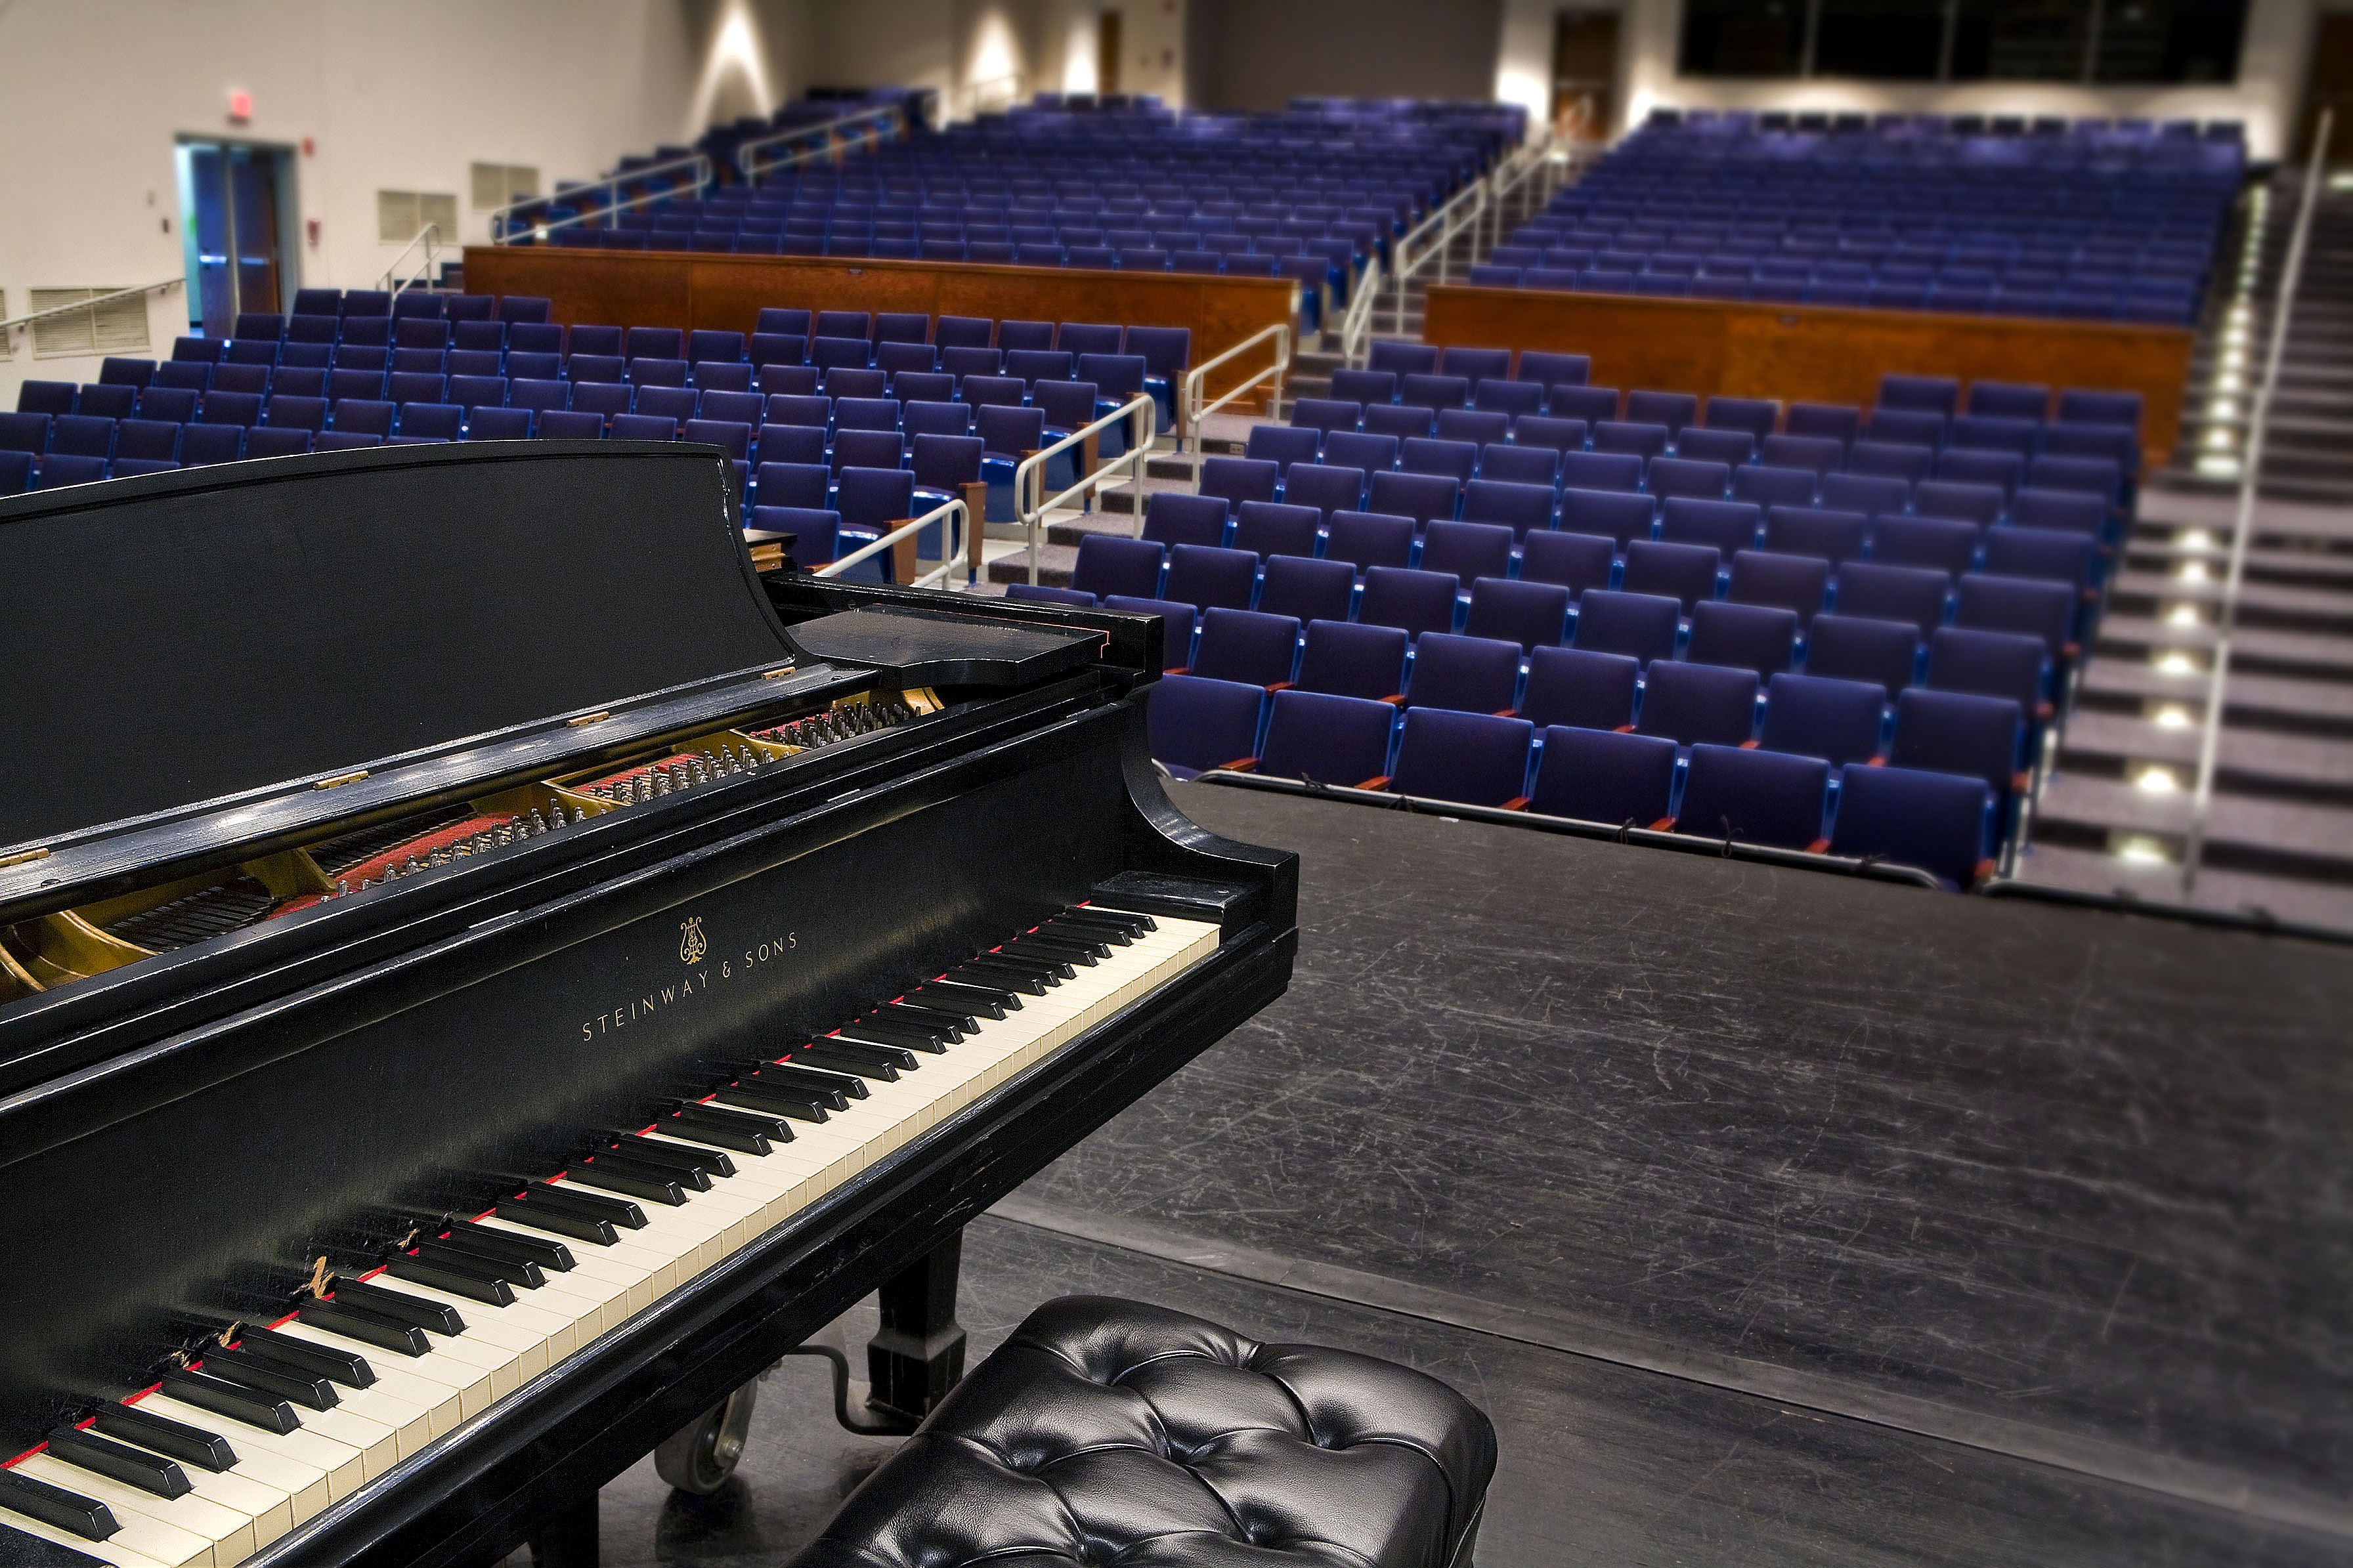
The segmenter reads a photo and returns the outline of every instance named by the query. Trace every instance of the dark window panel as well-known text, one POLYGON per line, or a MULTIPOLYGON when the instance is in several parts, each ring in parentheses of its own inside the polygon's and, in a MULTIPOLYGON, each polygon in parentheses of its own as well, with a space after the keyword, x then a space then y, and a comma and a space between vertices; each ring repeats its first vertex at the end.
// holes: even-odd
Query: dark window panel
POLYGON ((1814 54, 1814 74, 1819 77, 1850 77, 1877 79, 1935 79, 1937 74, 1945 22, 1944 0, 1820 0, 1814 54))
POLYGON ((2094 79, 2102 82, 2132 83, 2227 82, 2236 79, 2245 14, 2244 0, 2111 0, 2103 16, 2094 79))
POLYGON ((1800 65, 1805 17, 1805 0, 1686 0, 1678 67, 1683 74, 1694 76, 1767 78, 1797 76, 1800 65))
POLYGON ((2091 35, 2093 0, 1959 0, 1951 71, 1952 80, 2083 80, 2091 35))

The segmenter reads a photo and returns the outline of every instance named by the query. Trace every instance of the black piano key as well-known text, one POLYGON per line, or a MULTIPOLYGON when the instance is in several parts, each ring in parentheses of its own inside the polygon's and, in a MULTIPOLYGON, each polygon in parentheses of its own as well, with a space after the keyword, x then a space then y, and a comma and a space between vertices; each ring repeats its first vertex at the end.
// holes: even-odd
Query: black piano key
POLYGON ((1082 919, 1067 911, 1042 922, 1039 929, 1043 931, 1082 937, 1115 947, 1132 946, 1139 932, 1123 922, 1116 923, 1082 919))
POLYGON ((1109 910, 1092 904, 1070 907, 1053 918, 1076 923, 1092 923, 1124 931, 1132 938, 1157 929, 1156 921, 1151 916, 1109 910))
POLYGON ((822 1037, 797 1048, 793 1054, 797 1061, 806 1061, 810 1051, 824 1053, 835 1058, 865 1062, 879 1067, 889 1067, 902 1072, 915 1071, 921 1064, 915 1052, 906 1047, 887 1042, 854 1039, 835 1036, 822 1037))
POLYGON ((213 1473, 226 1472, 238 1462, 233 1447, 226 1437, 130 1405, 117 1403, 100 1407, 95 1413, 95 1429, 102 1434, 143 1447, 213 1473))
POLYGON ((375 1383, 375 1373, 363 1354, 267 1329, 247 1327, 240 1331, 237 1348, 265 1359, 296 1367, 347 1387, 364 1388, 375 1383))
POLYGON ((693 1102, 681 1102, 658 1126, 679 1129, 681 1136, 690 1136, 699 1142, 759 1156, 770 1154, 776 1143, 792 1141, 791 1130, 781 1119, 693 1102))
POLYGON ((102 1542, 114 1534, 119 1527, 106 1504, 9 1469, 0 1468, 0 1509, 7 1509, 85 1539, 102 1542))
POLYGON ((744 1079, 723 1087, 715 1097, 724 1105, 744 1105, 755 1110, 768 1110, 797 1120, 820 1123, 829 1119, 828 1109, 818 1097, 817 1091, 797 1089, 777 1085, 763 1085, 755 1079, 744 1079))
POLYGON ((378 1283, 338 1280, 332 1293, 334 1299, 401 1322, 449 1337, 464 1332, 465 1321, 458 1310, 449 1304, 385 1288, 378 1283))
POLYGON ((707 1178, 715 1176, 723 1179, 735 1175, 734 1163, 719 1150, 688 1148, 676 1143, 665 1143, 635 1133, 617 1132, 610 1134, 616 1152, 632 1160, 669 1169, 697 1171, 707 1178))
POLYGON ((525 1189, 525 1200, 588 1217, 603 1219, 621 1229, 643 1229, 648 1223, 639 1205, 624 1198, 585 1190, 571 1185, 533 1181, 525 1189))
POLYGON ((1068 963, 1076 967, 1092 967, 1110 955, 1107 943, 1099 954, 1094 944, 1060 939, 1037 932, 1023 934, 1006 945, 1000 952, 1038 962, 1068 963))
POLYGON ((649 1177, 611 1162, 575 1162, 566 1172, 570 1182, 671 1206, 682 1206, 687 1200, 678 1183, 667 1179, 649 1177))
POLYGON ((1016 943, 1042 943, 1083 952, 1099 962, 1111 958, 1114 945, 1107 932, 1072 925, 1058 925, 1050 920, 1020 933, 1014 939, 1016 943))
POLYGON ((300 1429, 300 1420, 290 1405, 241 1386, 197 1373, 174 1368, 161 1373, 162 1390, 175 1400, 203 1408, 233 1420, 281 1435, 300 1429))
POLYGON ((973 963, 1029 969, 1054 983, 1073 978, 1079 964, 1068 957, 1041 952, 1023 952, 1017 939, 975 957, 973 963))
POLYGON ((290 1366, 236 1350, 215 1347, 206 1352, 201 1367, 206 1373, 283 1400, 300 1407, 323 1411, 334 1408, 341 1401, 328 1380, 290 1366))
POLYGON ((913 1022, 881 1018, 871 1015, 842 1026, 838 1032, 840 1037, 894 1046, 932 1055, 944 1054, 948 1042, 942 1032, 913 1022))
POLYGON ((438 1238, 420 1238, 414 1252, 421 1259, 438 1266, 464 1268, 479 1275, 484 1274, 524 1289, 538 1289, 545 1284, 545 1276, 533 1260, 490 1253, 463 1241, 438 1238))
POLYGON ((586 1158, 593 1163, 593 1167, 608 1174, 625 1174, 639 1181, 678 1187, 683 1196, 712 1190, 712 1183, 709 1173, 695 1166, 673 1169, 668 1163, 651 1162, 615 1148, 594 1149, 586 1158))
POLYGON ((516 1299, 512 1286, 486 1268, 475 1268, 447 1258, 399 1255, 389 1261, 385 1270, 393 1279, 407 1280, 498 1307, 512 1305, 516 1299))
POLYGON ((106 1568, 105 1561, 0 1522, 0 1568, 106 1568))
POLYGON ((868 1098, 868 1090, 862 1079, 794 1065, 772 1063, 761 1068, 755 1081, 773 1087, 815 1093, 830 1110, 848 1110, 849 1100, 868 1098))
POLYGON ((828 1050, 813 1043, 795 1048, 796 1062, 812 1068, 820 1068, 835 1073, 853 1075, 880 1081, 896 1081, 899 1072, 895 1065, 878 1062, 839 1050, 828 1050))
POLYGON ((311 1302, 299 1311, 299 1321, 320 1331, 337 1334, 401 1354, 422 1357, 430 1348, 422 1330, 340 1300, 311 1302))
POLYGON ((1029 967, 997 963, 991 957, 966 960, 949 969, 942 977, 940 983, 966 984, 977 988, 997 990, 1025 995, 1044 995, 1050 984, 1060 983, 1029 967))
POLYGON ((903 1000, 878 1012, 895 1017, 903 1016, 908 1021, 937 1028, 953 1043, 961 1043, 964 1038, 978 1031, 981 1026, 980 1016, 973 1012, 952 1011, 945 1005, 903 1000))
POLYGON ((905 1001, 920 1005, 938 1007, 990 1020, 999 1020, 1022 1007, 1019 996, 1009 991, 988 986, 957 984, 943 980, 927 983, 908 994, 905 1001))
POLYGON ((55 1428, 47 1437, 47 1452, 61 1462, 80 1468, 164 1499, 177 1498, 192 1491, 192 1486, 181 1467, 172 1459, 120 1443, 73 1426, 55 1428))
POLYGON ((447 1239, 472 1252, 532 1261, 543 1269, 565 1272, 575 1266, 575 1259, 568 1248, 560 1242, 522 1236, 470 1221, 455 1221, 447 1226, 447 1239))

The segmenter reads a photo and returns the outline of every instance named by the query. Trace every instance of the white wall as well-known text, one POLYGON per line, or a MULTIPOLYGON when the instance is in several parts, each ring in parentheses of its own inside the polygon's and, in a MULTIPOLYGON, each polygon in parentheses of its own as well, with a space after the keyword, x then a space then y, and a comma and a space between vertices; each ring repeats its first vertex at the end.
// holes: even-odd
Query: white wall
POLYGON ((1637 122, 1653 107, 1841 110, 2237 119, 2246 123, 2251 152, 2260 158, 2278 157, 2291 138, 2304 85, 2314 0, 2252 0, 2239 79, 2230 85, 2160 88, 2094 88, 2028 83, 1913 84, 1822 79, 1765 81, 1681 78, 1675 73, 1682 0, 1599 0, 1565 6, 1545 0, 1504 0, 1505 15, 1496 97, 1526 104, 1538 118, 1548 112, 1554 16, 1560 8, 1621 11, 1620 129, 1637 122))
MULTIPOLYGON (((378 243, 375 195, 379 188, 455 193, 467 240, 487 239, 487 218, 469 210, 469 164, 475 160, 536 165, 543 181, 596 175, 625 153, 690 138, 701 126, 698 100, 728 114, 750 96, 731 68, 704 84, 702 62, 711 34, 741 0, 415 0, 395 7, 340 0, 22 0, 0 8, 0 282, 8 313, 21 313, 34 287, 130 286, 183 272, 173 147, 178 134, 234 137, 297 147, 299 215, 321 224, 319 243, 300 246, 299 285, 369 287, 399 247, 378 243), (251 123, 232 127, 226 113, 232 89, 253 94, 251 123)), ((96 379, 96 360, 33 360, 28 333, 16 331, 13 356, 0 363, 0 407, 12 407, 22 378, 96 379)), ((151 299, 151 352, 163 358, 189 319, 183 289, 151 299)))

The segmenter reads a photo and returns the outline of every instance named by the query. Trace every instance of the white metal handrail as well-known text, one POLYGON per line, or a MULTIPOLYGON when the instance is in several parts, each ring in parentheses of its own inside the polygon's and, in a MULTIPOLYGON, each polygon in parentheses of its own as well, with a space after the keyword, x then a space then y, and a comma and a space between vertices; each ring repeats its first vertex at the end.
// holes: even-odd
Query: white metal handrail
POLYGON ((907 117, 903 104, 890 103, 827 121, 788 128, 740 145, 734 153, 734 165, 748 184, 774 170, 838 154, 839 147, 837 138, 844 129, 871 121, 890 121, 898 135, 907 134, 907 117), (784 157, 759 162, 757 154, 775 148, 789 146, 814 138, 823 138, 821 143, 784 157))
POLYGON ((440 233, 438 222, 427 223, 395 258, 378 281, 378 288, 388 292, 397 293, 428 281, 432 267, 440 251, 440 233), (405 279, 399 277, 401 266, 421 245, 423 252, 418 267, 405 279))
POLYGON ((176 275, 153 282, 116 289, 87 299, 51 307, 0 321, 0 331, 17 329, 45 320, 90 309, 112 300, 185 283, 185 277, 176 275))
POLYGON ((955 589, 955 573, 965 566, 972 520, 965 500, 955 498, 852 552, 811 572, 812 576, 835 577, 924 529, 953 515, 956 522, 952 534, 952 546, 944 539, 944 556, 941 565, 903 585, 920 587, 938 584, 955 589))
POLYGON ((1504 199, 1525 182, 1555 166, 1552 155, 1552 134, 1548 126, 1540 137, 1519 147, 1493 170, 1490 177, 1489 225, 1486 246, 1489 250, 1503 243, 1504 199))
POLYGON ((2283 265, 2263 375, 2251 405, 2226 574, 2216 618, 2216 632, 2197 772, 2182 864, 2181 889, 2185 902, 2194 894, 2205 842, 2218 763, 2232 637, 2250 539, 2253 531, 2260 474, 2268 426, 2322 179, 2324 160, 2333 128, 2333 110, 2324 109, 2316 124, 2295 222, 2283 265))
POLYGON ((1188 372, 1184 381, 1178 405, 1180 415, 1179 439, 1188 431, 1198 442, 1201 420, 1271 379, 1268 416, 1279 416, 1283 381, 1291 363, 1291 325, 1278 323, 1263 329, 1188 372), (1271 339, 1275 342, 1274 358, 1270 365, 1234 387, 1212 403, 1205 404, 1207 374, 1271 339))
POLYGON ((1025 95, 1026 77, 1023 73, 1014 72, 965 83, 959 90, 963 96, 962 117, 968 120, 988 110, 980 103, 985 90, 1002 87, 1007 89, 1003 101, 998 107, 1008 110, 1018 105, 1025 95))
POLYGON ((619 189, 625 184, 684 169, 693 171, 692 191, 698 197, 712 184, 716 174, 707 154, 697 153, 685 158, 616 173, 551 195, 524 198, 491 213, 492 243, 500 246, 544 237, 554 231, 583 225, 589 217, 632 210, 678 195, 677 190, 648 192, 622 201, 619 189), (598 207, 564 218, 541 217, 514 226, 514 215, 527 209, 543 209, 555 203, 594 191, 608 191, 611 198, 598 207))
POLYGON ((1016 468, 1013 489, 1016 514, 1026 533, 1029 584, 1039 584, 1041 536, 1047 511, 1113 476, 1124 466, 1130 471, 1137 535, 1142 528, 1146 457, 1156 436, 1157 407, 1150 395, 1145 392, 1117 409, 1023 458, 1016 468), (1086 440, 1124 421, 1134 421, 1129 431, 1129 449, 1052 496, 1039 498, 1033 506, 1023 504, 1031 489, 1041 487, 1044 465, 1059 452, 1082 447, 1086 440))
POLYGON ((1385 280, 1385 270, 1377 253, 1368 261, 1363 276, 1356 279, 1348 310, 1343 318, 1340 329, 1342 360, 1345 363, 1361 364, 1367 353, 1372 314, 1385 280))
POLYGON ((1445 281, 1451 241, 1467 229, 1474 231, 1488 204, 1488 183, 1483 179, 1472 183, 1397 242, 1391 250, 1395 260, 1391 271, 1396 292, 1392 331, 1402 337, 1409 280, 1434 258, 1438 261, 1440 281, 1445 281))

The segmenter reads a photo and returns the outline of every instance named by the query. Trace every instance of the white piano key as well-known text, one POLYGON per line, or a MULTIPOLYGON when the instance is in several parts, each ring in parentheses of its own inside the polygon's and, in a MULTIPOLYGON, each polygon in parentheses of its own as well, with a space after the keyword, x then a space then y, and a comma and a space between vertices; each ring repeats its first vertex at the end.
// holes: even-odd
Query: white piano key
POLYGON ((255 1551, 251 1523, 232 1510, 191 1493, 169 1500, 59 1461, 42 1452, 22 1458, 12 1467, 18 1474, 42 1480, 106 1504, 121 1529, 117 1534, 128 1547, 167 1561, 232 1564, 255 1551), (139 1531, 146 1541, 132 1537, 139 1531))
POLYGON ((119 1568, 169 1568, 164 1562, 132 1550, 125 1544, 121 1531, 107 1542, 93 1542, 22 1514, 0 1509, 0 1524, 35 1538, 78 1552, 94 1560, 119 1568))
POLYGON ((178 1402, 160 1393, 128 1399, 165 1417, 218 1432, 227 1437, 242 1463, 249 1454, 270 1454, 313 1469, 325 1478, 331 1499, 338 1500, 359 1489, 372 1476, 364 1451, 306 1428, 289 1434, 269 1433, 237 1423, 226 1423, 211 1412, 178 1402))

